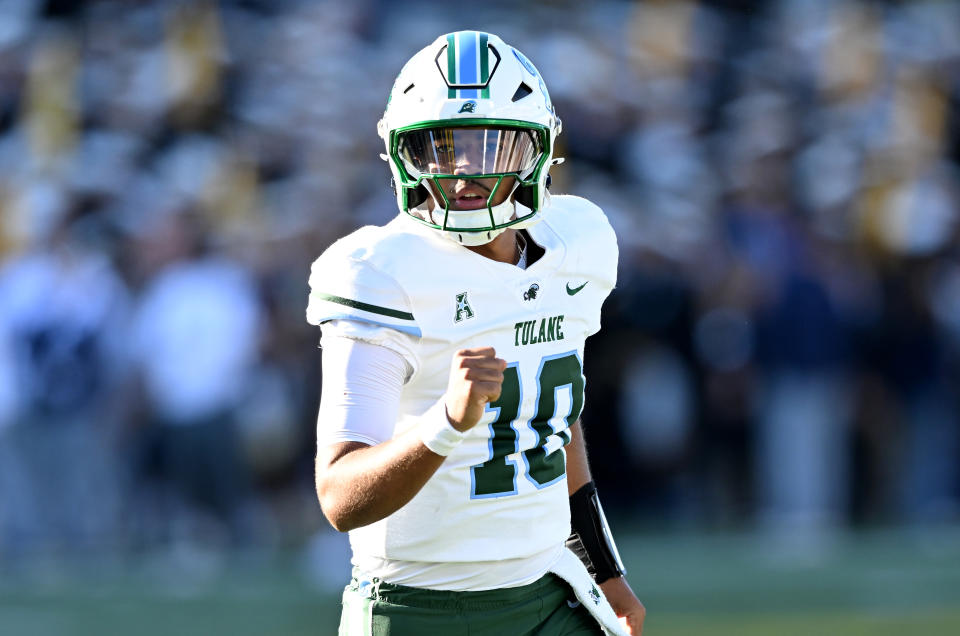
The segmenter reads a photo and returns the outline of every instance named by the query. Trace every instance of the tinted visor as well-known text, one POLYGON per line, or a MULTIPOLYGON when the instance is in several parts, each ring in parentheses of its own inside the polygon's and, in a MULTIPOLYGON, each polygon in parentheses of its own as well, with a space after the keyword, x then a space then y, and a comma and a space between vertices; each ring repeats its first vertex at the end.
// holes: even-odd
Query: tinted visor
POLYGON ((514 173, 523 176, 534 168, 542 150, 537 136, 533 130, 512 128, 447 127, 410 131, 401 133, 398 140, 398 153, 411 175, 431 174, 470 175, 514 173))

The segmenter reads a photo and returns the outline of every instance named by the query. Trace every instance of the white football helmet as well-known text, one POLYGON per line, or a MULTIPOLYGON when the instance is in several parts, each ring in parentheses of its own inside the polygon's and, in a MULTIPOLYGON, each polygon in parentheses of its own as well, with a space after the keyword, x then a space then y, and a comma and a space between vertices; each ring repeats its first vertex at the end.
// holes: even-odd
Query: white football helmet
POLYGON ((463 245, 480 245, 488 242, 509 227, 526 227, 535 223, 548 204, 548 169, 556 161, 552 155, 555 139, 562 129, 540 73, 524 55, 492 34, 476 31, 462 31, 444 35, 416 54, 401 70, 391 91, 383 117, 377 127, 387 151, 383 156, 392 171, 399 209, 463 245))

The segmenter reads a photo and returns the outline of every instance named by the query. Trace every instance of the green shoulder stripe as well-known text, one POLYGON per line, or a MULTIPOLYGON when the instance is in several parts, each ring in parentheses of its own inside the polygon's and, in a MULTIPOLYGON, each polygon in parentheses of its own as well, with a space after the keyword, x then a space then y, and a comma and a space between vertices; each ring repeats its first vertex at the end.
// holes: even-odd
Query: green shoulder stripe
POLYGON ((413 321, 414 317, 412 313, 403 312, 341 297, 329 294, 316 292, 316 295, 321 299, 351 307, 357 309, 394 318, 413 321))

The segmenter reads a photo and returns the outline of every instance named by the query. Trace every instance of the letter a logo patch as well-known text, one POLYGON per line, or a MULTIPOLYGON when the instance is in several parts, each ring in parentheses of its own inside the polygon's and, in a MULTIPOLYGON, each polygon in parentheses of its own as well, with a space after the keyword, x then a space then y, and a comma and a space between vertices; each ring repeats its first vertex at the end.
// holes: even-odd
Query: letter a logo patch
POLYGON ((456 305, 455 322, 460 322, 465 319, 469 319, 474 317, 474 312, 469 303, 467 296, 467 292, 463 292, 456 295, 456 305))

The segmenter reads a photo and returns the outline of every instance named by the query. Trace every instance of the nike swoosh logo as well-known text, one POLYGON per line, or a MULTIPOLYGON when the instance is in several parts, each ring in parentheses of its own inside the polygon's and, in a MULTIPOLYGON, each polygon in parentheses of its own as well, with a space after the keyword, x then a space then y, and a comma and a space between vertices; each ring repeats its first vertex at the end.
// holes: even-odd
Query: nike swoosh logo
POLYGON ((579 601, 573 601, 567 600, 567 605, 572 609, 574 609, 581 605, 579 601))
POLYGON ((588 281, 575 288, 571 288, 570 283, 566 283, 566 292, 571 296, 576 294, 582 290, 589 281, 588 281))

